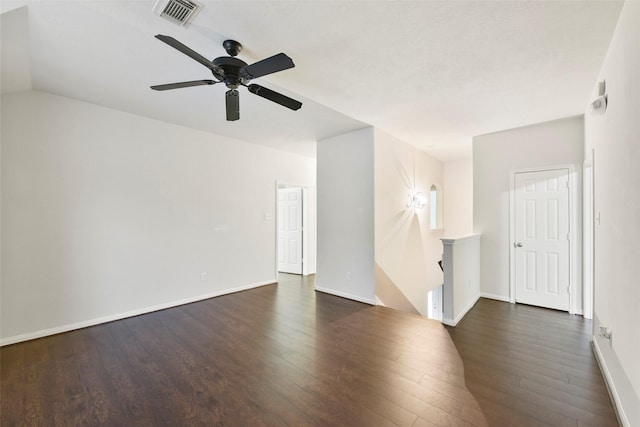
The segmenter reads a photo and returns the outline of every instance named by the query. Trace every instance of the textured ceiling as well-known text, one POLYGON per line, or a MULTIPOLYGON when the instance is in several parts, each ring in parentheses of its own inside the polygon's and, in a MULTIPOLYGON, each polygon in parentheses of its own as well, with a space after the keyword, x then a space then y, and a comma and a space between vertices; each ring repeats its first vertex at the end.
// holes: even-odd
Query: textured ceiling
POLYGON ((2 32, 2 92, 26 89, 24 75, 30 74, 32 88, 170 122, 313 156, 316 140, 372 124, 444 161, 469 155, 472 136, 583 113, 623 4, 619 1, 206 1, 205 7, 188 29, 183 29, 151 13, 154 1, 3 1, 2 32), (297 67, 254 81, 304 102, 303 108, 295 113, 245 91, 241 92, 241 119, 237 122, 224 121, 224 86, 203 86, 163 92, 150 91, 149 85, 212 78, 208 69, 152 37, 158 33, 172 36, 208 58, 223 56, 222 41, 232 37, 245 45, 239 57, 250 63, 283 51, 292 57, 297 67), (15 8, 27 4, 27 13, 22 18, 15 8), (28 44, 23 38, 28 27, 28 44))

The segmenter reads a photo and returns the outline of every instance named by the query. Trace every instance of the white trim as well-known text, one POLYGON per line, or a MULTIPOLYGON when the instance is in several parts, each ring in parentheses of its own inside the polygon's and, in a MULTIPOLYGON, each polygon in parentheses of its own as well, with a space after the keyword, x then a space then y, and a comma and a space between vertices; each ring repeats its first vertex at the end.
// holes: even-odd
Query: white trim
POLYGON ((275 279, 229 289, 209 293, 153 306, 88 320, 23 334, 0 339, 0 347, 21 342, 84 328, 127 318, 162 310, 196 302, 220 296, 247 290, 263 286, 278 283, 275 279))
POLYGON ((515 303, 515 250, 513 243, 515 240, 515 175, 519 173, 536 172, 565 169, 568 171, 569 193, 569 231, 571 238, 569 246, 569 314, 576 314, 578 311, 574 300, 575 288, 578 286, 576 270, 577 262, 576 256, 577 252, 577 237, 576 233, 577 213, 579 209, 577 206, 577 182, 575 170, 575 166, 571 164, 553 166, 513 169, 509 171, 509 267, 509 302, 515 303))
POLYGON ((443 317, 441 323, 445 324, 445 325, 454 327, 456 326, 458 322, 457 321, 446 318, 443 317))
MULTIPOLYGON (((582 314, 582 309, 578 310, 578 305, 576 299, 578 286, 582 286, 582 283, 578 283, 577 264, 578 266, 577 253, 578 232, 577 227, 578 221, 578 213, 582 214, 582 208, 577 205, 578 183, 577 174, 574 166, 569 167, 569 230, 571 238, 569 246, 569 270, 569 314, 582 314)), ((582 301, 579 305, 582 306, 582 301)))
MULTIPOLYGON (((620 382, 627 382, 617 388, 612 371, 622 371, 622 367, 611 367, 606 363, 606 359, 598 342, 598 337, 592 336, 592 344, 595 356, 602 373, 620 424, 624 427, 629 427, 636 425, 640 420, 640 407, 637 395, 636 396, 631 385, 623 375, 617 377, 620 382), (624 403, 625 399, 630 410, 625 411, 624 403), (635 418, 635 424, 631 422, 630 418, 635 418), (627 396, 622 400, 621 395, 627 396), (628 400, 636 400, 632 403, 628 400)), ((614 364, 619 363, 613 353, 610 357, 614 360, 614 364)))
POLYGON ((279 252, 278 254, 279 246, 279 239, 278 232, 279 234, 278 225, 279 217, 278 213, 279 209, 279 192, 280 184, 277 179, 275 182, 275 201, 273 219, 274 217, 274 225, 273 223, 274 231, 274 242, 273 242, 275 250, 274 260, 274 277, 278 278, 279 270, 279 252))
POLYGON ((337 291, 331 289, 315 286, 315 290, 324 293, 344 298, 364 303, 371 305, 376 305, 375 299, 370 299, 343 292, 337 291))
MULTIPOLYGON (((438 231, 443 230, 443 185, 436 183, 432 183, 429 187, 429 204, 426 206, 429 206, 429 227, 430 231, 438 231), (436 216, 435 227, 431 228, 432 223, 431 212, 432 207, 431 204, 431 187, 435 187, 436 193, 436 216)), ((415 164, 414 165, 414 187, 415 185, 415 164)))
POLYGON ((310 227, 308 223, 309 222, 308 209, 308 202, 309 192, 307 187, 301 186, 302 208, 302 214, 301 212, 302 220, 302 252, 301 256, 302 270, 302 275, 305 276, 309 275, 308 262, 310 258, 310 253, 308 245, 309 243, 309 231, 310 227))
POLYGON ((443 324, 454 327, 457 326, 457 325, 468 312, 468 311, 472 309, 475 304, 476 304, 480 297, 480 295, 478 295, 475 299, 468 304, 458 315, 455 319, 451 319, 443 317, 442 322, 443 324))
POLYGON ((507 302, 511 303, 511 301, 509 297, 500 295, 482 292, 480 295, 481 297, 499 301, 507 302))
POLYGON ((594 185, 593 150, 591 150, 583 165, 583 276, 583 307, 584 317, 592 320, 593 314, 594 265, 594 185))

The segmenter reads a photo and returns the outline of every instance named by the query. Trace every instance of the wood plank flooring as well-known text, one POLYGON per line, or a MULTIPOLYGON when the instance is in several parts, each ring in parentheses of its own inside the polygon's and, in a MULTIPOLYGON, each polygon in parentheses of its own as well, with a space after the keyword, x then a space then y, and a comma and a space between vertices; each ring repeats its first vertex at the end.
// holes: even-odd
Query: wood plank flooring
POLYGON ((280 283, 175 308, 1 348, 1 426, 95 425, 118 426, 501 426, 618 426, 616 418, 589 343, 590 321, 560 312, 481 299, 457 328, 447 328, 434 321, 382 307, 374 307, 313 291, 313 278, 283 275, 280 283))

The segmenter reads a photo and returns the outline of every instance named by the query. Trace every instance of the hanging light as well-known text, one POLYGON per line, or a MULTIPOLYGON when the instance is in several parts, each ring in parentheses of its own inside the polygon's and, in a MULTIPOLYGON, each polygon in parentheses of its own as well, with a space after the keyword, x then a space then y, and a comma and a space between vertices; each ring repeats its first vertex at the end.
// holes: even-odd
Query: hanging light
POLYGON ((407 207, 412 207, 420 209, 424 208, 426 205, 426 199, 422 192, 415 193, 409 192, 409 198, 407 203, 407 207))
POLYGON ((415 192, 416 175, 415 158, 415 153, 413 159, 413 190, 409 190, 408 197, 407 208, 413 207, 418 209, 422 209, 427 205, 427 201, 425 197, 422 192, 415 192))

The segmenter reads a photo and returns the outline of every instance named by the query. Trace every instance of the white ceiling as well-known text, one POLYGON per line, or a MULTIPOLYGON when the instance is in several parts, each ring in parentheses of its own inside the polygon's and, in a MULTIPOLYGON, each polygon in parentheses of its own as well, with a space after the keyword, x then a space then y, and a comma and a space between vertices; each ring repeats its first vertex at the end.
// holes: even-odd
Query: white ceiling
POLYGON ((2 37, 2 92, 31 88, 311 156, 315 156, 315 141, 372 124, 444 161, 469 155, 472 136, 584 113, 622 5, 620 1, 250 1, 204 1, 205 7, 186 30, 151 13, 156 1, 3 1, 2 37), (224 85, 202 86, 163 92, 150 91, 149 85, 212 78, 208 69, 153 37, 156 33, 170 35, 209 58, 226 55, 220 43, 230 37, 245 45, 239 57, 249 63, 285 51, 295 62, 297 67, 254 81, 304 102, 297 113, 241 90, 241 119, 235 123, 225 121, 224 85), (26 14, 15 8, 27 4, 26 14))

